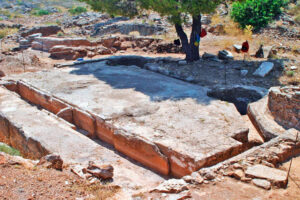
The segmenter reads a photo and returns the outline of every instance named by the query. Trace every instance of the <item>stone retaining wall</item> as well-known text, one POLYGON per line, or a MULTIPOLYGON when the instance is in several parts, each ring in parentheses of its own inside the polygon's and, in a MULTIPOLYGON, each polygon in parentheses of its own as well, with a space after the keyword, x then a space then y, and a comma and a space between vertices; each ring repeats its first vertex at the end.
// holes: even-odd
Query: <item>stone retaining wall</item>
POLYGON ((300 131, 300 86, 287 86, 289 87, 284 87, 280 88, 276 87, 270 89, 269 94, 268 103, 268 107, 270 110, 275 119, 278 123, 286 128, 295 128, 300 131))

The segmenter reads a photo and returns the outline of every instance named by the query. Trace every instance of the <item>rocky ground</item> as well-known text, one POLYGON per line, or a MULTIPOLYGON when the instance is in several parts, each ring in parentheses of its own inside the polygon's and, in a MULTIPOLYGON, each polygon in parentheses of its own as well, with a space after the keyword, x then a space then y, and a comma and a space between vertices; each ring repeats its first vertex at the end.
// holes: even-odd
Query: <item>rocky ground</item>
MULTIPOLYGON (((0 199, 206 199, 299 199, 300 194, 299 147, 299 139, 295 140, 300 124, 299 108, 300 60, 300 25, 295 13, 294 4, 266 28, 258 32, 243 32, 229 19, 226 7, 220 6, 215 14, 202 16, 203 27, 208 31, 208 35, 202 39, 200 48, 201 60, 191 63, 186 62, 180 46, 175 45, 173 41, 178 38, 174 29, 166 19, 154 13, 146 13, 135 19, 120 17, 112 18, 104 13, 86 12, 79 14, 71 14, 67 11, 74 6, 86 6, 80 2, 31 0, 33 1, 0 1, 0 80, 1 89, 0 98, 0 139, 23 151, 23 156, 38 159, 43 156, 45 144, 52 144, 46 149, 60 153, 64 160, 63 170, 49 169, 45 164, 37 165, 39 161, 27 160, 18 157, 0 153, 0 199), (232 147, 231 151, 207 160, 206 168, 179 179, 163 176, 175 172, 169 172, 169 165, 178 165, 175 170, 200 158, 182 157, 191 154, 186 146, 200 146, 206 149, 214 149, 223 148, 222 143, 211 143, 209 136, 198 143, 199 136, 192 140, 188 137, 182 138, 182 135, 197 133, 192 128, 207 130, 220 137, 225 133, 227 141, 229 123, 236 128, 234 124, 243 124, 249 129, 248 138, 244 134, 230 135, 230 139, 238 146, 238 153, 232 147), (18 120, 25 127, 25 132, 19 131, 17 135, 21 138, 40 134, 38 130, 50 131, 52 120, 59 122, 63 119, 68 121, 67 128, 57 129, 51 138, 41 137, 35 140, 44 145, 31 145, 27 148, 10 138, 2 137, 8 122, 13 124, 18 120), (80 132, 91 137, 82 139, 77 143, 86 151, 82 154, 70 143, 71 152, 65 151, 65 147, 57 145, 54 139, 63 130, 68 134, 80 137, 80 132), (133 136, 123 135, 118 144, 109 137, 101 134, 110 134, 116 128, 128 131, 133 128, 142 134, 138 140, 133 136), (207 99, 215 98, 225 102, 207 106, 202 101, 201 106, 191 101, 179 102, 180 96, 207 99), (9 100, 2 86, 22 96, 23 100, 9 100), (249 55, 241 54, 239 46, 247 39, 251 45, 249 55), (113 166, 95 166, 87 162, 90 157, 107 162, 113 166), (170 150, 158 151, 159 142, 165 138, 167 147, 177 151, 171 156, 170 150), (100 133, 100 139, 112 145, 96 140, 91 135, 94 121, 100 133), (198 126, 187 128, 181 125, 184 120, 188 124, 200 115, 198 126), (133 155, 131 147, 123 147, 124 143, 133 140, 137 151, 133 155), (27 124, 22 117, 39 116, 43 116, 27 124), (31 103, 21 116, 18 112, 22 112, 24 98, 31 103), (116 93, 116 89, 136 88, 122 95, 116 93), (175 141, 166 141, 167 131, 177 136, 175 141), (292 155, 295 157, 288 180, 286 177, 292 155), (108 95, 98 94, 100 85, 110 91, 108 95), (34 13, 40 9, 48 11, 48 15, 38 16, 34 13), (40 149, 38 156, 33 157, 30 148, 40 149), (69 165, 75 154, 80 154, 76 159, 77 165, 69 165), (101 106, 93 107, 95 99, 102 102, 101 106), (177 102, 173 103, 173 91, 177 91, 177 102), (234 108, 229 113, 222 113, 226 107, 234 108), (113 177, 113 181, 103 181, 105 176, 113 177), (272 88, 268 96, 269 89, 274 86, 289 86, 285 88, 272 88), (154 104, 158 104, 162 109, 157 113, 154 104), (20 103, 20 110, 13 108, 16 102, 20 103), (210 112, 209 117, 201 118, 202 114, 210 112), (149 78, 153 76, 157 82, 152 84, 149 78), (63 103, 58 103, 56 95, 63 99, 63 103), (74 114, 78 106, 84 111, 74 114), (217 131, 212 130, 211 124, 219 127, 217 131), (164 81, 160 81, 161 74, 167 76, 164 81), (173 87, 165 81, 176 84, 183 83, 173 87), (158 95, 161 99, 146 99, 158 95), (110 109, 116 97, 119 101, 110 109), (157 132, 152 137, 150 127, 157 132), (193 87, 202 91, 193 93, 193 87), (166 93, 170 102, 164 102, 166 93), (159 84, 165 83, 165 88, 160 88, 159 84), (95 113, 102 117, 94 119, 95 113), (143 156, 150 151, 155 154, 143 156), (122 113, 116 117, 113 112, 122 113), (34 87, 27 85, 28 80, 34 87), (75 114, 79 120, 73 120, 75 114), (215 123, 209 123, 210 117, 215 123), (88 143, 89 148, 82 147, 88 143), (105 69, 114 66, 113 70, 105 69), (140 104, 135 105, 139 98, 140 104)), ((190 168, 179 172, 180 177, 195 170, 190 168)), ((191 26, 189 21, 185 28, 189 33, 191 26)), ((232 143, 223 149, 231 148, 232 143)))

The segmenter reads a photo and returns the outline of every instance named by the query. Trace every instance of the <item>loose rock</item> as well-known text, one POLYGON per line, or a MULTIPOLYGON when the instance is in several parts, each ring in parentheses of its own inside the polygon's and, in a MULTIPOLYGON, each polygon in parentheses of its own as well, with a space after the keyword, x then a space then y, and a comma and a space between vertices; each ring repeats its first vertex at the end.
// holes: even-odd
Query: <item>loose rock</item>
POLYGON ((268 190, 271 188, 271 183, 269 181, 261 179, 254 179, 252 180, 253 184, 257 186, 265 189, 268 190))
POLYGON ((83 168, 83 173, 88 173, 95 177, 99 179, 104 179, 104 180, 113 178, 114 172, 113 174, 114 170, 113 166, 109 165, 105 165, 99 166, 97 165, 93 162, 89 162, 89 164, 88 168, 84 169, 83 168))
POLYGON ((51 168, 62 171, 63 169, 63 161, 59 155, 50 154, 50 155, 45 156, 41 158, 38 164, 39 165, 47 165, 47 168, 51 168))
POLYGON ((242 48, 242 45, 238 45, 237 44, 233 45, 234 49, 237 53, 240 53, 242 48))
POLYGON ((235 178, 239 180, 245 176, 244 172, 242 171, 244 170, 238 169, 233 171, 232 171, 228 173, 228 175, 235 178))
POLYGON ((187 184, 183 179, 171 179, 166 181, 165 181, 153 190, 150 192, 154 192, 171 193, 179 193, 183 191, 188 189, 187 184))

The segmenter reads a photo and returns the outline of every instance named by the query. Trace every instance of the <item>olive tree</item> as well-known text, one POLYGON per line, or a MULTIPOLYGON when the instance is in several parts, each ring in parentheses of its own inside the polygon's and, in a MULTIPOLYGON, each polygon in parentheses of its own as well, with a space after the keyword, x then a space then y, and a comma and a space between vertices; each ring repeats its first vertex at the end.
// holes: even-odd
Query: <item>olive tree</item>
POLYGON ((85 2, 91 6, 93 10, 99 11, 106 12, 112 15, 119 15, 132 17, 137 15, 145 10, 149 10, 154 11, 158 13, 162 16, 167 16, 171 23, 175 25, 176 31, 181 41, 183 50, 186 55, 186 60, 190 62, 198 60, 200 58, 199 51, 200 38, 199 36, 201 32, 201 15, 213 12, 219 4, 223 2, 222 0, 80 0, 85 2), (191 34, 189 38, 183 28, 183 25, 189 15, 192 17, 192 29, 191 34))

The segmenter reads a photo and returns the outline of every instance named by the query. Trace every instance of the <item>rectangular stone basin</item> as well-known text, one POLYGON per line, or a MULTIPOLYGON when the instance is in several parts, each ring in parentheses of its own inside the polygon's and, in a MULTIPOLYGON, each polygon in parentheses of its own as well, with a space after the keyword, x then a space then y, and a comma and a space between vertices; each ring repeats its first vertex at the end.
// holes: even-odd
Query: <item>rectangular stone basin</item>
POLYGON ((244 124, 241 116, 233 104, 214 99, 207 96, 207 88, 185 82, 142 69, 136 66, 108 66, 105 61, 85 64, 65 68, 11 76, 5 79, 15 81, 15 86, 9 85, 10 89, 16 91, 25 99, 33 103, 37 104, 75 124, 78 128, 86 130, 90 137, 97 137, 113 146, 117 150, 162 174, 181 177, 201 168, 213 165, 244 151, 244 145, 247 141, 248 129, 244 124))

